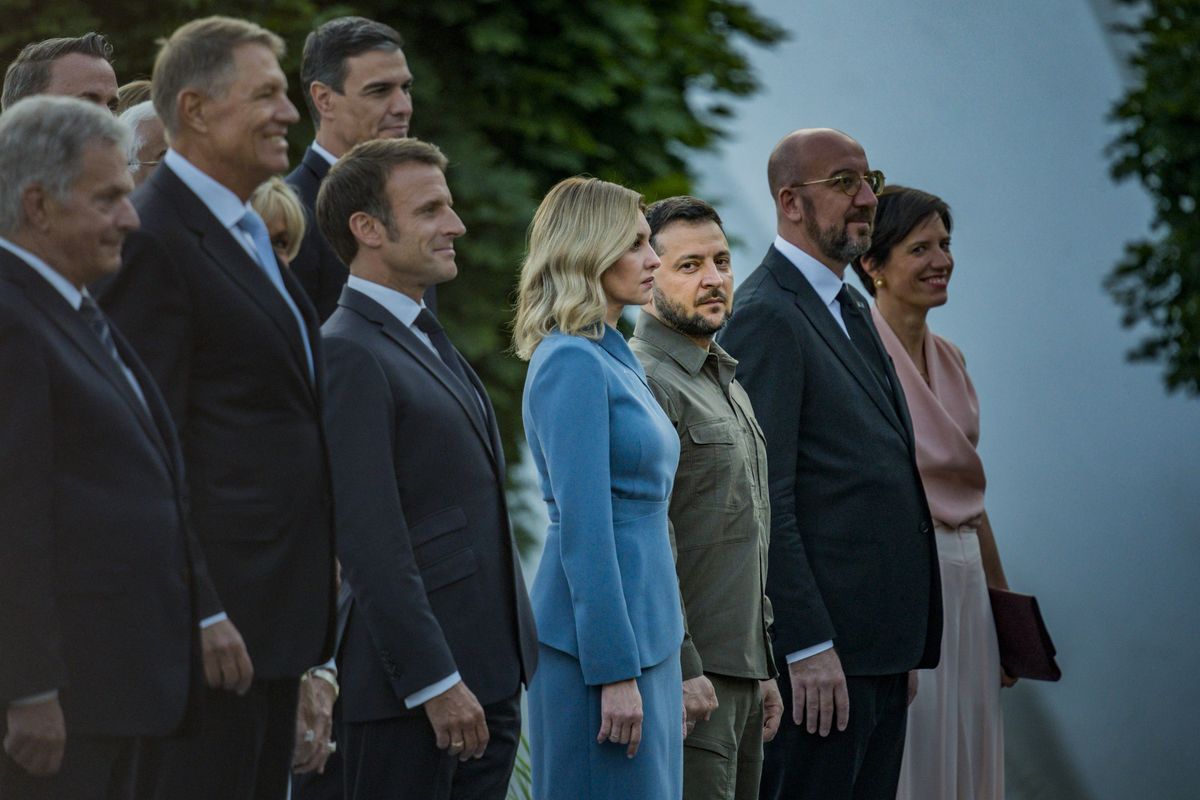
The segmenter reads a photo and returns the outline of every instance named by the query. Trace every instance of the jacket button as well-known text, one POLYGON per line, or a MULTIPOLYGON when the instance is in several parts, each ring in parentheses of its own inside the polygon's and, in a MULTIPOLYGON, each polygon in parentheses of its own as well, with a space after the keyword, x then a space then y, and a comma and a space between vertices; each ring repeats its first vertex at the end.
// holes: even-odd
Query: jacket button
POLYGON ((921 533, 928 535, 931 531, 931 525, 927 522, 922 522, 920 529, 921 533))

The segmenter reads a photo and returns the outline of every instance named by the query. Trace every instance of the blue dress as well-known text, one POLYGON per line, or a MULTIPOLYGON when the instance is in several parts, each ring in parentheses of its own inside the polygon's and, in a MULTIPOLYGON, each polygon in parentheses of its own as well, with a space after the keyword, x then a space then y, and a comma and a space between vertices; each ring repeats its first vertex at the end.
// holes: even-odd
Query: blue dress
POLYGON ((678 585, 668 534, 667 511, 679 453, 678 435, 648 388, 643 369, 618 331, 606 325, 600 341, 554 332, 539 344, 530 362, 523 399, 524 425, 550 518, 544 553, 530 593, 540 641, 539 666, 529 688, 529 719, 535 799, 539 800, 619 798, 678 800, 682 793, 682 707, 679 651, 684 635, 678 585), (636 677, 643 704, 643 740, 636 758, 626 758, 626 744, 599 743, 601 685, 636 677))

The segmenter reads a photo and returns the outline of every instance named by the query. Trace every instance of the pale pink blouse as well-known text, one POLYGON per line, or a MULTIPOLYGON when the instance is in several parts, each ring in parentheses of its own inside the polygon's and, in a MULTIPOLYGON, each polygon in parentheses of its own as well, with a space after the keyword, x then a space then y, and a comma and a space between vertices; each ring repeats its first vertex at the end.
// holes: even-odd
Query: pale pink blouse
POLYGON ((873 318, 883 344, 891 356, 904 391, 915 434, 917 463, 933 519, 949 527, 977 523, 984 509, 985 474, 976 447, 979 437, 979 411, 976 393, 957 348, 948 341, 927 331, 924 346, 929 379, 927 384, 899 340, 877 308, 872 306, 873 318))

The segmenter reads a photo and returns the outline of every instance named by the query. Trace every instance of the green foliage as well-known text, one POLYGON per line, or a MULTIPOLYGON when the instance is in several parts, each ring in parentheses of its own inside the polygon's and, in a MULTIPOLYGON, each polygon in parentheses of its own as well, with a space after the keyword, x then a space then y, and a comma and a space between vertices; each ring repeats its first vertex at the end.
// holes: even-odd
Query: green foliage
POLYGON ((1137 49, 1130 61, 1137 82, 1114 107, 1113 116, 1124 128, 1111 146, 1112 174, 1118 181, 1136 177, 1153 197, 1155 210, 1153 228, 1157 237, 1128 243, 1124 257, 1105 281, 1106 288, 1124 309, 1123 322, 1128 327, 1148 322, 1149 333, 1129 355, 1132 360, 1165 361, 1165 383, 1170 391, 1183 390, 1194 395, 1200 393, 1200 218, 1197 214, 1197 200, 1200 196, 1200 0, 1149 0, 1147 14, 1139 24, 1122 30, 1136 39, 1137 49))
MULTIPOLYGON (((752 94, 759 86, 738 43, 768 46, 783 38, 783 31, 740 0, 438 0, 434 2, 378 0, 322 6, 311 0, 235 3, 224 0, 133 0, 117 3, 70 0, 7 0, 22 5, 0 37, 0 57, 10 59, 23 43, 50 35, 76 35, 93 28, 109 35, 117 51, 116 68, 121 82, 150 75, 156 41, 186 20, 218 12, 252 18, 282 35, 289 47, 284 63, 297 108, 304 109, 298 86, 299 56, 305 34, 323 21, 349 13, 385 21, 400 30, 415 80, 413 134, 439 145, 452 161, 448 180, 468 232, 458 245, 460 277, 439 290, 439 316, 490 389, 511 461, 521 437, 520 397, 525 365, 506 354, 514 290, 528 223, 542 195, 561 178, 583 172, 633 187, 651 199, 689 191, 693 183, 686 164, 687 150, 711 147, 721 137, 727 98, 752 94)), ((294 161, 312 136, 307 121, 292 130, 294 161)))

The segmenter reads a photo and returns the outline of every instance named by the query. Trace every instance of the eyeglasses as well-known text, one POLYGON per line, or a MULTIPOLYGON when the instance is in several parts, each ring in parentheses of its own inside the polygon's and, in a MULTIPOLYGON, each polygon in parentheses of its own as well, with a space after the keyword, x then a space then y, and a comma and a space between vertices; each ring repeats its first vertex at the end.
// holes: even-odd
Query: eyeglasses
POLYGON ((140 167, 156 166, 162 162, 157 160, 153 161, 145 161, 129 160, 128 164, 129 170, 134 170, 140 167))
POLYGON ((874 194, 878 194, 885 186, 885 174, 879 170, 874 170, 862 175, 847 171, 841 172, 830 178, 804 182, 791 185, 795 187, 800 187, 817 184, 832 183, 835 188, 852 197, 858 193, 864 180, 874 194))

